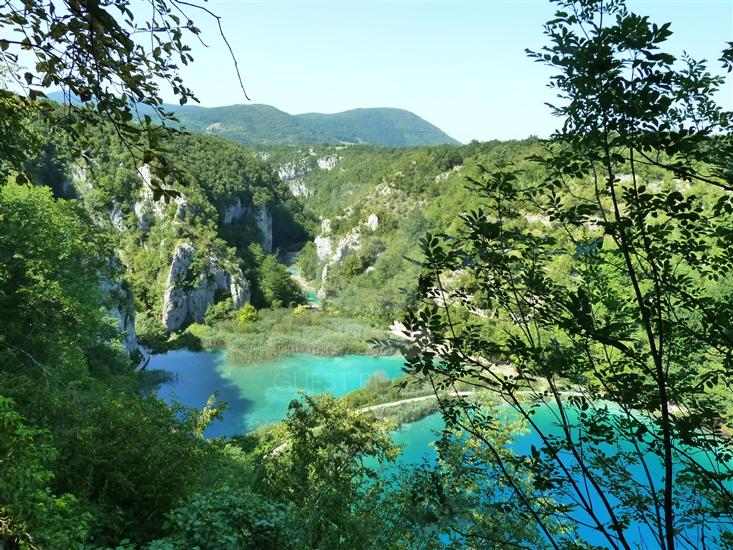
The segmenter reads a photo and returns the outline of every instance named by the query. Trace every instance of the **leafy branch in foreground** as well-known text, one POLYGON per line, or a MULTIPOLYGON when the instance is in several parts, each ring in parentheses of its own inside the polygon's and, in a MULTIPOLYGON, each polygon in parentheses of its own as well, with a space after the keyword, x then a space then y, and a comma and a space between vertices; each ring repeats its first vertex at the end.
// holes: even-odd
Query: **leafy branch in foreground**
MULTIPOLYGON (((470 180, 484 205, 463 215, 464 229, 454 240, 430 235, 423 241, 426 258, 421 282, 422 304, 406 322, 419 353, 409 361, 413 372, 434 377, 437 389, 466 381, 500 395, 530 427, 540 442, 526 455, 511 460, 498 456, 495 464, 508 478, 529 474, 532 488, 516 483, 525 510, 543 529, 547 546, 601 544, 613 548, 630 548, 638 544, 668 549, 730 544, 733 503, 729 420, 730 384, 733 373, 733 320, 730 315, 733 224, 731 116, 710 99, 723 80, 708 73, 705 64, 686 56, 679 60, 660 49, 672 31, 628 11, 622 1, 557 0, 560 9, 544 29, 551 45, 529 55, 560 71, 551 79, 562 103, 552 109, 565 123, 535 160, 544 166, 547 178, 534 182, 502 166, 480 168, 470 180), (576 529, 561 533, 548 528, 552 520, 568 520, 576 529), (470 285, 451 285, 448 273, 467 272, 470 285), (553 417, 550 427, 537 420, 543 413, 553 417)), ((447 422, 480 438, 482 426, 469 423, 471 404, 444 409, 447 422)))
MULTIPOLYGON (((97 0, 82 2, 75 0, 39 0, 23 1, 9 0, 0 5, 0 29, 4 30, 0 43, 0 65, 6 68, 5 78, 12 88, 20 92, 19 98, 25 107, 53 117, 54 126, 70 133, 74 141, 82 140, 78 150, 83 151, 84 126, 108 122, 139 162, 154 165, 161 178, 175 174, 166 161, 160 142, 170 130, 164 126, 175 119, 165 108, 161 95, 161 83, 169 87, 181 105, 197 100, 192 90, 186 86, 180 74, 181 67, 192 62, 191 48, 184 40, 187 35, 200 40, 201 32, 189 15, 195 12, 215 19, 221 36, 231 53, 242 92, 246 96, 236 60, 222 29, 220 18, 199 1, 149 0, 137 4, 129 0, 97 0), (66 114, 61 116, 52 109, 45 108, 36 101, 48 88, 61 88, 67 105, 66 114)), ((2 125, 0 129, 0 141, 14 143, 10 130, 2 125)), ((15 169, 20 173, 23 164, 15 162, 15 169)), ((160 188, 160 183, 153 181, 154 190, 160 188)))

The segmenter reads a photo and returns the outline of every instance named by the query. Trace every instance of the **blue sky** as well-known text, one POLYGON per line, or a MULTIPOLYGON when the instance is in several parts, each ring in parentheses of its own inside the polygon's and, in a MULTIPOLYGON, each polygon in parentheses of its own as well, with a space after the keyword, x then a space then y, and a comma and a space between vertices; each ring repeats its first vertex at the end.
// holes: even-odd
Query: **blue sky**
MULTIPOLYGON (((461 141, 518 138, 532 134, 546 136, 559 124, 543 103, 554 99, 546 85, 550 70, 526 58, 524 48, 539 48, 546 42, 541 27, 555 9, 546 0, 410 1, 209 0, 208 7, 222 17, 223 28, 237 56, 248 94, 255 103, 267 103, 290 113, 335 112, 358 107, 398 107, 411 110, 461 141)), ((627 2, 633 11, 650 16, 654 22, 673 22, 669 51, 677 54, 685 50, 696 58, 717 59, 726 41, 733 41, 733 0, 639 0, 627 2)), ((194 46, 195 63, 182 74, 206 107, 247 102, 238 88, 231 61, 213 23, 201 15, 194 18, 210 47, 194 46)), ((733 111, 733 89, 729 80, 717 101, 733 111)))

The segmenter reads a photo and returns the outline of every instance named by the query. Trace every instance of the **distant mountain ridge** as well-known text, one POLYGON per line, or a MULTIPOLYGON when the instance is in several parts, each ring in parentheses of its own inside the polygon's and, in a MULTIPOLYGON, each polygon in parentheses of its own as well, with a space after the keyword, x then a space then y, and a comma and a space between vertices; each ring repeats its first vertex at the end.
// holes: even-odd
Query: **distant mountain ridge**
MULTIPOLYGON (((181 127, 191 132, 216 135, 241 144, 284 144, 288 145, 354 143, 390 147, 407 147, 450 144, 460 143, 435 126, 410 111, 394 108, 360 108, 333 114, 311 113, 292 115, 266 104, 236 105, 209 108, 192 105, 181 106, 166 104, 168 110, 175 113, 181 127)), ((59 91, 47 95, 52 100, 62 102, 64 97, 59 91)), ((144 108, 140 111, 144 113, 150 108, 144 108)))

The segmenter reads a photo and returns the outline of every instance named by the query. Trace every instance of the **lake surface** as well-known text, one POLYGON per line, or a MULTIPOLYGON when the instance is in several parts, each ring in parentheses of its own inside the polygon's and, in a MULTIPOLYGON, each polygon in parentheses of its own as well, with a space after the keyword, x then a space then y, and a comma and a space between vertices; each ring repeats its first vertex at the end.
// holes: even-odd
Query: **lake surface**
MULTIPOLYGON (((289 403, 298 398, 300 390, 310 394, 326 392, 339 396, 364 386, 372 375, 380 371, 388 380, 400 375, 404 360, 401 356, 383 357, 353 355, 338 357, 323 357, 304 354, 293 355, 270 362, 244 365, 230 364, 223 352, 194 352, 181 350, 153 356, 147 370, 163 370, 173 373, 174 379, 160 387, 157 395, 169 402, 176 400, 188 406, 200 408, 214 392, 230 406, 221 421, 214 421, 204 434, 210 437, 246 433, 266 424, 278 421, 285 417, 289 403)), ((396 464, 385 467, 384 474, 396 473, 400 467, 435 461, 436 455, 433 443, 438 437, 434 434, 444 428, 442 416, 436 413, 413 423, 404 425, 392 433, 393 441, 404 449, 396 464)), ((561 435, 557 425, 556 411, 552 405, 536 409, 533 419, 539 428, 547 434, 561 435)), ((516 439, 511 448, 518 454, 530 455, 532 446, 541 447, 541 439, 535 432, 529 431, 516 439)), ((653 540, 641 530, 630 529, 628 534, 631 543, 653 545, 653 540)), ((586 541, 603 546, 605 542, 593 529, 580 527, 579 531, 586 541)), ((661 464, 654 458, 650 458, 648 465, 652 477, 659 483, 663 476, 661 464)), ((607 521, 598 495, 591 494, 590 498, 602 519, 607 521)), ((631 475, 642 480, 644 473, 641 464, 629 467, 631 475)), ((589 519, 582 512, 575 512, 570 515, 583 523, 589 519)), ((621 443, 622 450, 631 450, 627 444, 621 443)), ((618 504, 612 496, 606 495, 613 504, 618 504)), ((569 464, 574 461, 566 456, 569 464)), ((716 469, 711 461, 711 469, 716 469)))
POLYGON ((291 264, 288 268, 289 273, 293 276, 294 280, 298 283, 302 290, 305 296, 308 303, 317 306, 321 304, 320 300, 315 289, 310 287, 303 287, 300 283, 302 280, 300 268, 291 264))
POLYGON ((401 375, 404 359, 400 356, 372 356, 350 355, 338 357, 324 357, 306 354, 296 354, 268 362, 243 365, 228 362, 224 352, 197 352, 178 350, 152 356, 147 370, 164 370, 173 374, 174 378, 160 387, 157 394, 168 403, 176 400, 187 406, 200 408, 205 405, 209 396, 216 391, 219 399, 230 404, 222 420, 213 422, 205 432, 208 437, 247 433, 263 425, 281 420, 286 414, 289 403, 303 391, 309 394, 328 392, 335 396, 340 396, 360 388, 366 384, 370 376, 380 372, 388 379, 401 375))
MULTIPOLYGON (((393 441, 402 446, 403 450, 395 465, 387 468, 384 473, 397 473, 400 466, 411 466, 426 462, 434 462, 437 456, 433 443, 439 436, 435 434, 445 427, 441 414, 436 413, 417 422, 403 426, 393 434, 393 441)), ((541 431, 547 435, 552 435, 562 438, 563 434, 558 424, 558 416, 556 405, 549 405, 536 409, 533 420, 541 431)), ((595 530, 583 525, 590 523, 590 518, 584 511, 576 510, 567 514, 578 522, 578 532, 584 541, 603 547, 607 546, 607 540, 595 530)), ((633 524, 624 532, 630 544, 640 548, 653 548, 658 545, 645 524, 633 524)), ((530 430, 517 437, 511 446, 512 451, 519 455, 530 456, 532 447, 542 448, 542 439, 535 431, 530 430)), ((697 460, 700 465, 713 472, 725 471, 732 465, 725 466, 716 462, 712 455, 681 446, 697 460)), ((648 471, 658 490, 661 486, 664 476, 663 464, 655 455, 647 455, 645 459, 648 471)), ((606 523, 610 522, 610 518, 604 508, 600 495, 591 490, 586 493, 599 519, 606 523)), ((620 450, 624 452, 634 452, 633 444, 625 440, 621 440, 615 444, 604 446, 610 457, 620 450)), ((627 466, 627 470, 633 479, 644 482, 646 475, 643 465, 638 463, 627 466)), ((697 527, 687 527, 684 532, 693 540, 700 540, 700 534, 697 527)), ((712 522, 706 529, 706 535, 708 539, 719 533, 718 527, 712 522)), ((559 453, 567 465, 577 464, 568 451, 559 453)), ((604 494, 612 506, 616 507, 621 503, 612 494, 604 494)), ((575 423, 577 411, 566 409, 569 418, 575 423)), ((572 504, 572 500, 560 498, 559 503, 572 504)), ((499 408, 509 413, 509 406, 503 406, 499 408)), ((732 490, 731 482, 725 484, 732 490)), ((615 408, 609 404, 609 408, 612 412, 615 408)), ((675 470, 680 469, 678 464, 675 470)))

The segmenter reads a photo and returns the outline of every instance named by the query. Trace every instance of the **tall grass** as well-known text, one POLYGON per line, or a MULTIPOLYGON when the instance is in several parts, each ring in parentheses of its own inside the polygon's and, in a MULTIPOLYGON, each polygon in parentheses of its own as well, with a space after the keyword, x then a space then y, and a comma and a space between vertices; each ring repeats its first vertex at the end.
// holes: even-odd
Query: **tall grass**
POLYGON ((260 310, 257 320, 246 323, 241 323, 234 321, 222 321, 214 326, 192 325, 187 332, 199 340, 204 348, 213 349, 226 349, 230 360, 236 363, 253 363, 273 360, 294 353, 307 353, 326 356, 335 356, 347 354, 368 354, 377 355, 381 353, 368 342, 372 339, 382 339, 390 337, 387 332, 376 328, 363 321, 333 316, 320 311, 298 311, 290 309, 260 310))
POLYGON ((420 420, 439 411, 440 407, 437 399, 429 399, 424 401, 412 402, 408 402, 395 407, 381 409, 377 409, 368 413, 377 418, 393 422, 398 426, 420 420))

